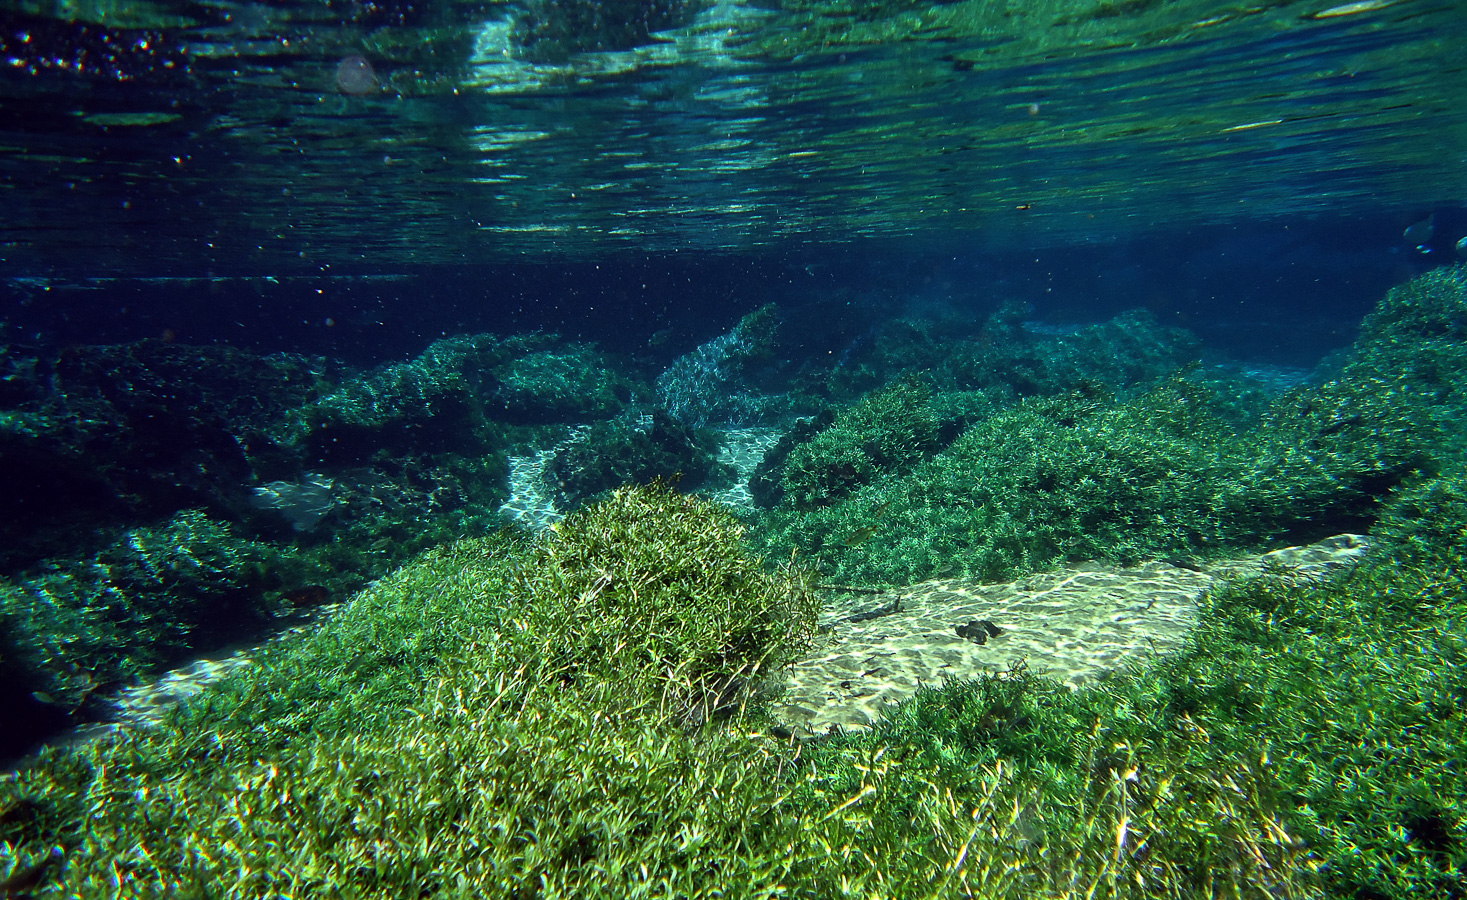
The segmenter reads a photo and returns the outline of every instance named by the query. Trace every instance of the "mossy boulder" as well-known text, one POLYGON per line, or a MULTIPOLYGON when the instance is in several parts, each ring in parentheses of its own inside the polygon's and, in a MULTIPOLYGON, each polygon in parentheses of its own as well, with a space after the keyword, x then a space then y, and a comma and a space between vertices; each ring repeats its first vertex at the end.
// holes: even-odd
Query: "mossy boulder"
POLYGON ((1168 555, 1202 556, 1368 528, 1390 490, 1430 463, 1431 428, 1406 405, 1378 392, 1339 385, 1297 391, 1280 398, 1264 420, 1240 431, 1224 399, 1203 382, 1180 375, 1127 402, 1076 394, 1059 398, 1033 398, 971 426, 954 444, 900 478, 875 481, 824 507, 776 509, 767 520, 772 555, 798 550, 820 557, 828 572, 843 579, 907 583, 940 574, 992 579, 1046 569, 1066 561, 1106 559, 1125 563, 1168 555))
POLYGON ((412 361, 383 366, 372 372, 343 381, 338 388, 305 408, 298 420, 303 433, 300 438, 312 463, 353 464, 368 461, 375 455, 465 450, 479 443, 486 426, 480 396, 487 370, 505 358, 506 351, 492 335, 453 337, 435 342, 412 361))
POLYGON ((801 509, 827 505, 849 495, 883 475, 905 473, 937 451, 953 435, 945 430, 933 407, 931 387, 916 378, 908 378, 873 393, 837 416, 831 425, 789 452, 781 477, 783 502, 801 509))
POLYGON ((655 380, 656 400, 677 420, 691 426, 723 425, 746 426, 784 417, 793 407, 790 397, 784 393, 791 349, 782 339, 785 322, 775 306, 770 303, 744 316, 734 328, 708 341, 674 360, 655 380))
POLYGON ((539 350, 507 361, 494 368, 485 413, 493 418, 517 424, 538 424, 606 419, 620 412, 635 396, 635 386, 629 379, 617 372, 601 354, 589 346, 575 344, 554 350, 539 350))
POLYGON ((1063 332, 1026 325, 1024 307, 1008 303, 991 316, 974 340, 954 348, 937 364, 935 378, 958 389, 1008 392, 1013 396, 1050 396, 1102 386, 1107 390, 1120 393, 1147 384, 1183 368, 1196 359, 1201 349, 1196 337, 1180 329, 1163 327, 1148 310, 1131 310, 1105 322, 1075 327, 1063 332))
POLYGON ((661 479, 683 491, 693 491, 731 478, 731 470, 718 461, 719 439, 713 431, 690 428, 657 409, 648 423, 623 421, 594 424, 583 437, 558 451, 544 470, 545 487, 560 510, 572 510, 592 498, 624 485, 645 485, 661 479))
POLYGON ((749 489, 755 503, 760 507, 769 508, 777 506, 784 498, 783 474, 790 454, 797 448, 813 439, 816 435, 829 428, 835 422, 835 411, 827 409, 810 418, 799 420, 790 428, 765 452, 749 479, 749 489))
POLYGON ((355 463, 381 453, 468 452, 495 444, 503 423, 518 425, 576 422, 608 418, 621 411, 637 392, 636 384, 616 368, 608 358, 588 345, 563 343, 552 336, 520 336, 505 338, 480 333, 437 340, 413 361, 388 365, 349 381, 305 409, 300 419, 312 460, 355 463))
POLYGON ((1460 426, 1467 413, 1467 265, 1436 268, 1390 290, 1385 298, 1364 320, 1353 354, 1341 374, 1341 381, 1374 387, 1410 404, 1437 423, 1449 453, 1460 455, 1467 453, 1467 430, 1460 426))
POLYGON ((223 347, 192 347, 153 339, 126 344, 69 348, 53 359, 8 346, 0 356, 0 484, 0 568, 13 569, 74 545, 99 524, 131 524, 196 506, 225 511, 240 506, 251 477, 296 466, 294 447, 275 427, 325 388, 332 368, 323 360, 285 355, 262 357, 223 347))
POLYGON ((214 646, 269 621, 271 590, 284 586, 276 567, 285 557, 279 549, 235 535, 227 525, 196 510, 182 512, 163 524, 131 529, 90 558, 58 559, 0 582, 0 654, 16 680, 7 680, 4 694, 31 695, 64 717, 88 713, 95 694, 181 658, 193 648, 214 646))
POLYGON ((849 398, 908 373, 923 373, 937 393, 977 391, 1007 403, 1026 396, 1055 396, 1076 390, 1104 390, 1116 393, 1133 392, 1194 362, 1202 348, 1196 338, 1185 330, 1163 326, 1148 310, 1130 310, 1104 322, 1059 327, 1027 321, 1031 311, 1026 304, 1011 302, 1001 305, 980 324, 951 313, 920 318, 906 317, 879 323, 840 354, 837 368, 814 377, 815 385, 836 399, 849 398))

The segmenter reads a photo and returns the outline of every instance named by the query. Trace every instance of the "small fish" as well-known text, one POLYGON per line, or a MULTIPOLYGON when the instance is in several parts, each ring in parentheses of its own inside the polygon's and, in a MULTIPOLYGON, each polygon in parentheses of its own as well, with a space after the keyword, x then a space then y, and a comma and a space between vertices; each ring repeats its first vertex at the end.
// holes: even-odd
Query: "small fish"
POLYGON ((1467 258, 1467 236, 1462 237, 1464 238, 1459 239, 1455 245, 1455 248, 1458 255, 1463 258, 1467 258))
POLYGON ((1410 225, 1403 231, 1403 237, 1407 242, 1417 246, 1423 245, 1430 241, 1434 235, 1434 213, 1410 225))
POLYGON ((869 524, 853 530, 843 541, 845 546, 854 548, 859 546, 867 541, 875 534, 878 529, 877 524, 869 524))
POLYGON ((1313 14, 1310 18, 1319 19, 1324 19, 1358 14, 1384 8, 1395 4, 1401 0, 1358 0, 1358 2, 1353 2, 1329 8, 1313 14))

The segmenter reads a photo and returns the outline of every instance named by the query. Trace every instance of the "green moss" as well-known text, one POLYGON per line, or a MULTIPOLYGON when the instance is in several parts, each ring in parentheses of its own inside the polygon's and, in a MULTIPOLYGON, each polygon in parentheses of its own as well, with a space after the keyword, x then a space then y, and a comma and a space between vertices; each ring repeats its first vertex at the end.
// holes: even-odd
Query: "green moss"
POLYGON ((844 403, 905 373, 919 373, 933 385, 939 397, 948 392, 977 392, 993 402, 1010 403, 1021 397, 1100 389, 1118 392, 1134 390, 1191 364, 1201 351, 1197 339, 1185 331, 1161 326, 1148 310, 1129 310, 1108 321, 1061 330, 1025 323, 1031 311, 1025 303, 1006 302, 979 325, 953 312, 921 318, 900 318, 881 324, 870 339, 858 339, 834 370, 808 374, 811 389, 844 403))
POLYGON ((1371 534, 1385 541, 1392 555, 1403 564, 1414 565, 1444 554, 1467 555, 1467 471, 1459 458, 1448 470, 1436 476, 1421 479, 1397 491, 1382 507, 1380 518, 1371 534))
POLYGON ((488 334, 439 339, 411 362, 389 365, 349 382, 305 408, 297 418, 297 436, 313 459, 344 462, 364 461, 383 452, 467 452, 472 448, 494 446, 505 423, 527 425, 611 417, 633 398, 637 386, 591 346, 564 343, 551 336, 499 338, 488 334))
MULTIPOLYGON (((652 487, 624 491, 570 519, 532 546, 511 533, 445 546, 360 594, 326 625, 297 642, 268 647, 257 666, 210 691, 157 731, 45 758, 40 766, 0 788, 0 839, 42 857, 51 845, 69 848, 68 886, 82 896, 103 896, 120 865, 141 897, 181 890, 209 893, 226 884, 245 894, 358 892, 387 897, 472 883, 478 896, 537 883, 542 876, 567 885, 602 883, 609 870, 623 890, 651 866, 674 883, 696 886, 716 874, 735 876, 740 860, 703 855, 708 844, 729 849, 780 815, 778 744, 742 733, 682 729, 741 713, 754 678, 799 650, 814 628, 813 600, 798 572, 769 572, 742 552, 738 522, 706 502, 652 487)), ((743 865, 742 879, 791 865, 767 848, 758 866, 743 865)))

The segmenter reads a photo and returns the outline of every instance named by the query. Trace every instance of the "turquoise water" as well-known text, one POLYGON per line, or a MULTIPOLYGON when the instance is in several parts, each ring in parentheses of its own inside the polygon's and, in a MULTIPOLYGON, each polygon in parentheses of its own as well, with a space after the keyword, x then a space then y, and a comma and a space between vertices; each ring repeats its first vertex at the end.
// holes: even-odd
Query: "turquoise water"
POLYGON ((7 13, 0 84, 5 265, 130 269, 360 265, 376 268, 629 253, 788 251, 868 238, 943 241, 957 234, 971 251, 1109 242, 1199 227, 1286 218, 1403 215, 1462 200, 1467 78, 1450 50, 1467 40, 1467 16, 1460 3, 1417 0, 1330 5, 1329 0, 1272 3, 786 4, 781 8, 726 1, 654 21, 670 27, 634 46, 547 55, 543 43, 527 45, 515 16, 553 16, 553 3, 519 14, 503 4, 148 4, 93 1, 7 13))

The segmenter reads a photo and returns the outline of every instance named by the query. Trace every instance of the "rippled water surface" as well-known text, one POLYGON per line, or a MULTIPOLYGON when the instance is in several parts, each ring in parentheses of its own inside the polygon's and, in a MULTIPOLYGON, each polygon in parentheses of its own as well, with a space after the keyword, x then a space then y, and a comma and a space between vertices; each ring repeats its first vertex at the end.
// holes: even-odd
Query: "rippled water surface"
POLYGON ((71 263, 116 270, 217 265, 469 263, 552 254, 585 259, 614 251, 720 251, 878 236, 968 235, 975 247, 1058 246, 1206 223, 1460 202, 1467 179, 1467 80, 1458 47, 1467 46, 1467 8, 1451 0, 1216 2, 1158 0, 923 3, 797 0, 766 6, 728 0, 647 19, 668 28, 646 37, 613 29, 582 47, 542 21, 551 4, 512 8, 495 3, 141 3, 30 0, 5 12, 0 51, 0 252, 13 268, 71 263))

